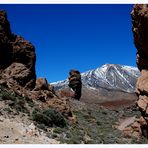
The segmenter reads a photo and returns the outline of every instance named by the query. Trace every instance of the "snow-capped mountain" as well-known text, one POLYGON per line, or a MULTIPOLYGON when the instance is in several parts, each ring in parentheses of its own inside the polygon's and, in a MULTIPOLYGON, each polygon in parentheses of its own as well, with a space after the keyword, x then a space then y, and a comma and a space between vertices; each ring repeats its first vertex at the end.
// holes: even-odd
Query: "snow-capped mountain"
MULTIPOLYGON (((106 64, 102 66, 102 67, 82 73, 81 74, 83 86, 84 86, 90 89, 97 89, 101 87, 102 88, 125 91, 126 92, 134 92, 135 90, 135 86, 137 79, 140 75, 140 74, 139 70, 135 67, 127 66, 123 65, 111 64, 106 64)), ((68 87, 68 81, 66 78, 66 80, 55 82, 50 84, 54 85, 55 89, 59 89, 68 87)))

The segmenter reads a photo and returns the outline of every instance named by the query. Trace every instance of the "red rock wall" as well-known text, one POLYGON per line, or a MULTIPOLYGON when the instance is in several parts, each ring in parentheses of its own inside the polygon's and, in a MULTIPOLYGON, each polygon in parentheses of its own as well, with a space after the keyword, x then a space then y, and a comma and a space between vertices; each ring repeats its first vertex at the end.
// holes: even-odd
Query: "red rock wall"
POLYGON ((134 42, 137 49, 137 60, 136 58, 137 65, 140 71, 141 71, 141 75, 138 79, 136 87, 136 92, 138 96, 139 100, 138 98, 137 104, 140 110, 142 115, 141 122, 141 131, 144 136, 148 138, 148 5, 146 4, 137 4, 136 6, 135 4, 131 13, 132 19, 132 29, 134 38, 134 42))

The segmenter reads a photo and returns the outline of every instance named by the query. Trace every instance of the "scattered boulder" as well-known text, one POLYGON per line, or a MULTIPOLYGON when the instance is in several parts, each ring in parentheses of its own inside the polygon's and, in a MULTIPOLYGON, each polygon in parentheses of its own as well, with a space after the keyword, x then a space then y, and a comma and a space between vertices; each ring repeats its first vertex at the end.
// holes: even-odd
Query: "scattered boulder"
POLYGON ((119 124, 118 122, 116 127, 115 125, 116 128, 122 131, 124 131, 122 132, 126 135, 132 136, 138 139, 141 137, 141 126, 140 122, 141 118, 139 119, 135 118, 135 116, 131 117, 128 117, 119 121, 119 124))
POLYGON ((43 90, 48 90, 48 83, 46 79, 47 78, 39 78, 36 80, 36 84, 34 90, 38 90, 42 89, 43 90))
POLYGON ((117 128, 120 130, 123 130, 135 121, 135 117, 129 117, 125 119, 121 121, 121 122, 117 128))
POLYGON ((139 121, 141 129, 141 134, 148 138, 148 5, 146 4, 135 4, 131 13, 132 19, 132 27, 134 39, 134 42, 137 49, 137 57, 136 59, 137 65, 141 73, 141 75, 138 79, 136 87, 136 91, 137 95, 139 98, 137 102, 137 104, 141 112, 142 116, 139 121))
POLYGON ((49 100, 54 97, 58 97, 55 92, 53 87, 49 84, 48 85, 48 80, 47 82, 46 78, 39 78, 36 80, 36 84, 35 87, 31 92, 30 94, 32 95, 29 97, 35 100, 41 100, 43 102, 47 102, 45 101, 49 100))

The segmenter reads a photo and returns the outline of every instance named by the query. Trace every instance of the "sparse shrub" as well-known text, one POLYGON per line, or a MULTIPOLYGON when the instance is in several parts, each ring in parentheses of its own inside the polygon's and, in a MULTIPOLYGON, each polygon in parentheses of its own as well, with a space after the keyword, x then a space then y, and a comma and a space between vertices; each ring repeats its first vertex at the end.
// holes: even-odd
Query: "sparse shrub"
POLYGON ((59 134, 63 132, 63 130, 59 127, 58 127, 54 129, 53 132, 59 134))
POLYGON ((34 107, 35 104, 33 100, 27 97, 24 97, 29 106, 30 107, 34 107))
POLYGON ((49 138, 57 138, 59 136, 56 134, 51 134, 53 135, 49 138))
POLYGON ((40 124, 45 124, 45 125, 50 127, 54 125, 61 127, 67 126, 66 125, 66 121, 64 117, 60 113, 55 110, 51 108, 47 108, 49 109, 44 109, 42 110, 38 109, 34 109, 32 113, 32 116, 33 120, 40 124))
POLYGON ((14 96, 7 92, 3 91, 1 91, 0 98, 1 102, 3 100, 13 100, 14 101, 15 100, 15 96, 14 96))
POLYGON ((34 102, 30 99, 26 97, 19 96, 14 93, 13 94, 8 91, 4 86, 0 85, 0 101, 6 101, 7 104, 12 108, 17 110, 17 111, 29 114, 29 110, 28 106, 31 107, 35 106, 34 105, 34 102), (10 101, 11 99, 11 103, 10 101))
POLYGON ((37 124, 37 127, 45 131, 46 131, 46 127, 45 124, 37 124))
POLYGON ((3 99, 3 95, 1 93, 0 95, 0 101, 4 100, 3 99))
POLYGON ((13 104, 12 102, 10 106, 11 106, 11 108, 15 109, 20 112, 27 113, 29 113, 29 111, 26 106, 26 102, 24 97, 16 96, 15 96, 13 100, 13 104))
POLYGON ((1 24, 0 23, 0 32, 3 28, 1 24))
POLYGON ((9 108, 4 108, 4 111, 6 111, 10 113, 13 111, 9 108))
POLYGON ((131 142, 131 144, 148 144, 148 139, 144 138, 146 137, 141 137, 141 139, 133 138, 131 142))

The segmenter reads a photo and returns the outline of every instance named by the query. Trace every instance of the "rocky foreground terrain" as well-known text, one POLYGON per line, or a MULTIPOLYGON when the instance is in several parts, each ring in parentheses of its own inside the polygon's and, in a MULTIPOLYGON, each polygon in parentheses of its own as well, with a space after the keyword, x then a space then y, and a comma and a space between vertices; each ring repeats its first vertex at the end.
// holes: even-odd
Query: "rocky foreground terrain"
POLYGON ((0 139, 0 143, 13 144, 28 144, 26 143, 35 144, 58 144, 62 143, 75 144, 131 144, 140 143, 144 144, 148 143, 148 140, 145 138, 140 136, 136 125, 131 125, 140 118, 140 113, 134 102, 131 103, 127 102, 110 102, 98 105, 86 103, 74 100, 69 98, 69 104, 72 114, 73 118, 69 119, 67 118, 59 112, 52 108, 46 108, 40 107, 41 102, 36 100, 31 100, 25 97, 21 97, 16 94, 12 93, 5 87, 1 86, 0 97, 0 139), (134 129, 134 133, 131 129, 130 128, 134 129))
POLYGON ((72 114, 73 118, 69 119, 56 110, 50 107, 46 108, 40 107, 41 102, 36 100, 31 100, 25 97, 21 97, 15 94, 10 92, 5 87, 1 86, 0 97, 0 139, 0 143, 13 144, 28 144, 26 143, 35 144, 58 144, 62 143, 73 144, 137 144, 147 144, 148 140, 140 135, 138 131, 137 126, 134 122, 138 122, 138 119, 141 115, 139 111, 134 102, 109 102, 98 105, 86 103, 75 100, 69 99, 69 104, 72 114))
MULTIPOLYGON (((113 99, 106 101, 100 102, 102 95, 99 96, 100 100, 98 102, 97 97, 92 101, 93 96, 91 95, 85 99, 85 96, 89 96, 89 94, 82 97, 81 101, 78 101, 71 99, 71 92, 68 90, 55 91, 52 85, 48 84, 46 78, 36 78, 35 66, 36 58, 35 47, 30 42, 26 41, 23 37, 16 35, 11 32, 9 20, 8 22, 6 12, 1 10, 0 13, 0 143, 14 144, 39 143, 57 144, 61 143, 82 144, 115 144, 148 143, 146 132, 147 128, 147 100, 146 81, 147 83, 146 67, 140 61, 139 57, 143 60, 143 56, 139 55, 137 63, 142 75, 138 80, 137 87, 137 93, 140 101, 137 102, 138 106, 136 106, 137 97, 133 93, 132 98, 122 99, 129 95, 120 93, 120 98, 121 99, 113 99)), ((145 52, 147 45, 145 40, 147 39, 146 29, 143 25, 147 24, 147 5, 135 5, 132 12, 133 20, 133 28, 136 46, 141 53, 145 52), (141 46, 140 42, 143 42, 144 47, 141 46), (138 21, 141 21, 138 26, 136 26, 138 21), (141 35, 139 39, 139 34, 141 35), (141 36, 143 37, 141 41, 141 36)), ((106 94, 109 96, 114 96, 119 97, 116 95, 118 92, 110 90, 106 90, 106 94)))

